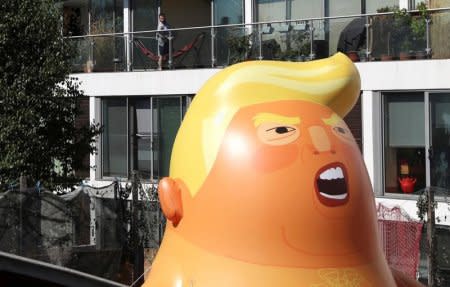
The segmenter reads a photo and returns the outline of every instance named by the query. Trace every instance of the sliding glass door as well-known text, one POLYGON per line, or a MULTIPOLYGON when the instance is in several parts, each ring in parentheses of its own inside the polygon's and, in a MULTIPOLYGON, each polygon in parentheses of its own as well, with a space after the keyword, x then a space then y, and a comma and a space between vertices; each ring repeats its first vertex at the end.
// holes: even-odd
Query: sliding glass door
POLYGON ((146 180, 152 181, 169 175, 170 157, 175 137, 184 115, 191 101, 191 96, 178 96, 132 97, 102 98, 102 123, 104 130, 102 135, 101 156, 101 178, 128 178, 134 170, 139 172, 140 176, 146 180))
POLYGON ((435 187, 437 191, 445 192, 446 195, 450 190, 450 177, 449 170, 450 148, 450 93, 445 94, 439 93, 430 93, 429 97, 430 113, 429 137, 430 141, 430 186, 435 187))
POLYGON ((384 181, 385 193, 404 193, 401 187, 401 181, 408 181, 409 177, 414 183, 413 192, 425 188, 426 184, 426 170, 425 161, 426 157, 425 116, 425 105, 423 93, 386 93, 384 97, 384 181))
POLYGON ((418 194, 428 187, 432 187, 442 195, 447 195, 450 190, 449 162, 450 156, 450 93, 430 93, 419 92, 397 93, 383 93, 384 133, 384 150, 383 154, 384 162, 384 192, 402 194, 418 194))

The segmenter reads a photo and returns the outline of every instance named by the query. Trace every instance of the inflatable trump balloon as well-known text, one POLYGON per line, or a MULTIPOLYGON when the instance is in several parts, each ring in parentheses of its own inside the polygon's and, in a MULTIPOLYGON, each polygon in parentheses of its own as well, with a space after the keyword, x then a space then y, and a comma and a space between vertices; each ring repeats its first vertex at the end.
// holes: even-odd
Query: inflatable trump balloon
POLYGON ((176 137, 171 158, 170 177, 162 179, 158 188, 162 209, 168 221, 163 241, 144 286, 228 287, 299 286, 323 287, 392 286, 421 286, 414 281, 388 267, 378 240, 375 205, 370 183, 359 149, 349 129, 342 119, 351 110, 360 93, 360 77, 354 65, 343 53, 326 59, 302 63, 266 61, 251 61, 231 66, 221 71, 209 80, 194 98, 176 137))

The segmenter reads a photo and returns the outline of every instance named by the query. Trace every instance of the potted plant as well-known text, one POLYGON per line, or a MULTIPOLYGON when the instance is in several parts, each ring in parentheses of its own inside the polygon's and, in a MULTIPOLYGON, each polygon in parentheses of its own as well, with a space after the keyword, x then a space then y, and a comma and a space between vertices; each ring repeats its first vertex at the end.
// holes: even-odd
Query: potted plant
POLYGON ((305 29, 303 30, 295 30, 290 32, 287 36, 285 41, 286 51, 280 54, 280 58, 290 61, 304 61, 309 58, 310 52, 310 48, 311 44, 309 34, 305 29))
MULTIPOLYGON (((372 57, 381 59, 382 61, 389 60, 393 60, 392 38, 391 36, 392 32, 393 20, 393 16, 388 14, 383 14, 381 15, 375 15, 373 18, 372 25, 371 27, 374 40, 372 42, 371 52, 372 57)), ((377 13, 385 13, 394 11, 395 7, 386 6, 381 8, 377 9, 377 13)))
POLYGON ((411 20, 411 28, 412 40, 414 44, 415 56, 418 59, 426 57, 425 48, 426 50, 426 26, 427 26, 426 22, 429 17, 428 9, 426 3, 422 2, 417 5, 418 14, 414 15, 411 20))
POLYGON ((373 54, 379 54, 382 60, 392 60, 394 55, 399 57, 399 59, 411 59, 414 55, 414 51, 416 47, 424 46, 425 41, 426 23, 425 21, 428 16, 427 7, 425 3, 421 3, 416 7, 419 11, 418 15, 413 15, 405 9, 401 9, 397 6, 380 8, 376 11, 380 13, 393 12, 393 15, 380 15, 375 17, 373 28, 376 41, 374 41, 373 54))
POLYGON ((425 3, 422 2, 416 6, 419 11, 417 14, 412 14, 405 9, 400 9, 397 7, 393 7, 388 10, 394 11, 391 24, 391 28, 388 33, 389 35, 389 45, 395 55, 398 55, 401 60, 406 59, 410 59, 419 54, 423 54, 425 50, 426 40, 426 20, 429 16, 427 7, 425 3), (416 53, 415 51, 420 50, 421 53, 416 53))
POLYGON ((229 64, 232 64, 240 62, 248 59, 250 55, 252 45, 251 44, 252 33, 248 33, 250 34, 238 35, 233 35, 228 38, 227 41, 228 46, 229 50, 229 61, 228 59, 229 64))
POLYGON ((394 7, 393 11, 394 13, 393 18, 393 22, 391 35, 391 39, 393 46, 394 53, 402 60, 411 58, 412 36, 411 30, 411 26, 412 18, 410 13, 405 9, 399 9, 398 7, 394 7))

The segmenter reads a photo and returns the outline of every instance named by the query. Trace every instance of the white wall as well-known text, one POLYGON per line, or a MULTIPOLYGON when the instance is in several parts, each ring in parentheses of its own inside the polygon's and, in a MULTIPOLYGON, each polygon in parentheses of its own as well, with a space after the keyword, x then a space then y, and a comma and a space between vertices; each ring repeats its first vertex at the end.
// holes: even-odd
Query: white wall
POLYGON ((88 96, 116 96, 139 95, 158 95, 195 94, 205 82, 209 78, 219 71, 219 69, 196 69, 194 70, 176 70, 140 72, 110 73, 96 73, 76 74, 70 75, 78 78, 81 83, 80 89, 88 96))
POLYGON ((450 89, 450 81, 448 77, 450 74, 450 60, 421 60, 399 61, 393 61, 361 62, 356 64, 361 76, 362 82, 362 91, 383 90, 405 90, 444 89, 450 89))

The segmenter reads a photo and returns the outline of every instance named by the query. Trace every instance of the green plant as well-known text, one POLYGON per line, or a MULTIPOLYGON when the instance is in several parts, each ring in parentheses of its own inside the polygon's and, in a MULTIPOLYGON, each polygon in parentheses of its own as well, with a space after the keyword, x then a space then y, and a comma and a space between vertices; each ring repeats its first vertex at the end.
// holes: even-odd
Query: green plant
MULTIPOLYGON (((92 37, 91 40, 93 44, 93 61, 96 67, 96 69, 100 69, 104 70, 108 69, 112 69, 113 65, 114 51, 114 36, 98 36, 96 37, 92 37)), ((98 19, 94 19, 91 23, 90 28, 90 34, 93 35, 108 34, 114 32, 114 27, 112 21, 108 21, 108 19, 102 18, 98 19)))
POLYGON ((403 52, 409 52, 417 47, 424 47, 426 39, 425 37, 426 33, 426 20, 429 16, 427 5, 423 1, 417 5, 418 14, 413 14, 405 9, 400 9, 394 6, 391 10, 395 13, 393 15, 392 30, 391 32, 393 48, 396 53, 403 52))
MULTIPOLYGON (((435 211, 438 206, 434 196, 438 194, 439 188, 431 186, 424 189, 423 193, 420 194, 416 204, 418 210, 417 213, 418 217, 426 224, 427 234, 426 246, 425 249, 427 254, 428 272, 428 286, 444 286, 445 280, 441 273, 441 269, 439 267, 439 258, 448 264, 448 252, 445 245, 439 245, 439 241, 437 237, 436 227, 435 224, 440 222, 440 218, 435 216, 435 211)), ((444 198, 446 199, 447 195, 445 190, 444 198)))
POLYGON ((229 50, 229 64, 232 64, 240 62, 248 59, 250 55, 251 49, 251 40, 253 35, 254 34, 250 33, 249 34, 239 35, 234 36, 234 35, 228 37, 227 42, 229 50))
POLYGON ((287 60, 298 60, 299 58, 303 58, 310 55, 310 43, 309 34, 304 31, 292 31, 287 34, 285 41, 284 40, 286 48, 285 51, 280 53, 280 58, 287 60))
MULTIPOLYGON (((416 204, 417 209, 418 207, 417 214, 418 216, 421 221, 426 221, 426 216, 428 212, 429 206, 429 191, 428 193, 426 189, 422 194, 420 194, 418 198, 416 204)), ((433 201, 432 205, 435 210, 437 207, 437 203, 433 201)))
POLYGON ((426 22, 429 17, 429 12, 426 3, 422 2, 417 5, 417 10, 419 11, 418 15, 416 15, 412 17, 411 26, 411 31, 414 43, 415 42, 416 47, 422 48, 425 46, 426 40, 426 22))
POLYGON ((402 52, 406 52, 409 53, 415 47, 419 45, 417 41, 424 41, 426 28, 425 19, 428 14, 426 4, 421 3, 416 7, 419 11, 419 15, 412 15, 407 9, 401 9, 397 6, 383 7, 377 10, 377 12, 382 13, 393 12, 393 15, 381 15, 377 18, 378 22, 378 26, 383 35, 380 36, 385 38, 383 49, 386 49, 387 54, 393 54, 397 55, 402 52))
POLYGON ((405 9, 400 9, 396 6, 393 10, 394 13, 393 18, 393 24, 391 33, 394 52, 398 54, 400 52, 409 52, 412 46, 411 37, 411 26, 412 18, 410 13, 405 9))
POLYGON ((304 41, 299 50, 299 54, 301 55, 308 56, 311 54, 311 43, 308 39, 307 41, 304 41))
MULTIPOLYGON (((388 15, 377 15, 373 17, 373 23, 371 27, 374 39, 372 46, 372 56, 378 58, 387 55, 389 56, 393 54, 392 40, 393 15, 388 15)), ((385 13, 392 12, 399 7, 386 6, 378 9, 377 12, 380 13, 385 13)))
POLYGON ((375 11, 377 11, 377 13, 381 13, 392 12, 392 7, 388 6, 386 6, 384 7, 379 8, 375 11))
MULTIPOLYGON (((27 180, 34 185, 38 181, 48 188, 67 187, 78 181, 75 171, 83 165, 84 156, 94 151, 94 138, 100 131, 97 125, 81 127, 75 126, 75 119, 81 114, 79 100, 83 98, 83 94, 76 79, 69 77, 74 50, 70 41, 66 41, 61 32, 63 27, 59 11, 51 0, 23 0, 19 1, 0 1, 0 36, 0 115, 0 186, 10 184, 20 178, 23 183, 27 180), (18 53, 18 46, 22 52, 18 53)), ((26 188, 25 183, 21 187, 26 188)))

